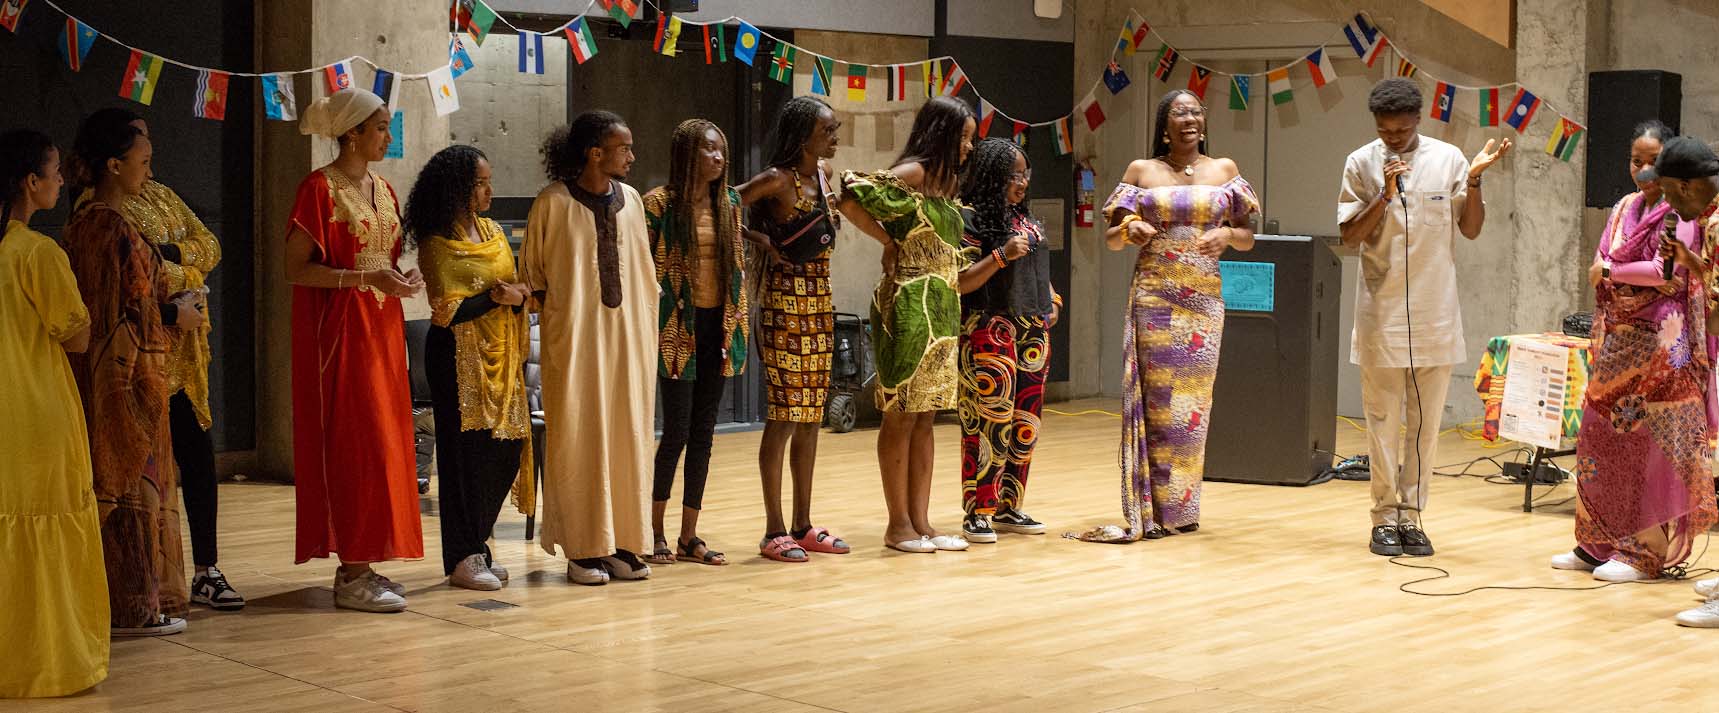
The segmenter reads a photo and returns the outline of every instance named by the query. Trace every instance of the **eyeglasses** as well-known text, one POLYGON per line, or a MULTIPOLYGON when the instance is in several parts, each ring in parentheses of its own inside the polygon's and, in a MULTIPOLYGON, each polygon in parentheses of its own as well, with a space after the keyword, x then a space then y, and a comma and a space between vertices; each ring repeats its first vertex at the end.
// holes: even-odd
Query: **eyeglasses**
POLYGON ((1011 173, 1008 177, 1010 181, 1030 182, 1032 174, 1030 170, 1023 173, 1011 173))
POLYGON ((1179 108, 1170 111, 1168 115, 1173 118, 1203 118, 1207 112, 1202 108, 1179 108))

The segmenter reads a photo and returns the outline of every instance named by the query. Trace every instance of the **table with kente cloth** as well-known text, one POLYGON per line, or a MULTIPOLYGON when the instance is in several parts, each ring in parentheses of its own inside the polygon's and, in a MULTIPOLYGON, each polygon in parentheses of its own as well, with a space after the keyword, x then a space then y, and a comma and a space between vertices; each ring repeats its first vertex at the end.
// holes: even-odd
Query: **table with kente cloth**
POLYGON ((1567 444, 1575 441, 1581 425, 1584 394, 1591 368, 1590 339, 1553 332, 1549 333, 1498 336, 1490 339, 1474 378, 1474 387, 1484 405, 1483 437, 1489 441, 1498 441, 1501 406, 1510 364, 1509 356, 1512 344, 1522 340, 1529 340, 1543 344, 1568 348, 1567 378, 1562 414, 1562 440, 1567 444))

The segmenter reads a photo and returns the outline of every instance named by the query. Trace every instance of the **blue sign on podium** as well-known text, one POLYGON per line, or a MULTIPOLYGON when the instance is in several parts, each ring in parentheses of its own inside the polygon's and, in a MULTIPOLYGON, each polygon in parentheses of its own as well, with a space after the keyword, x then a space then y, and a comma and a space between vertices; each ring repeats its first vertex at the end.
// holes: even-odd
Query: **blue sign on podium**
POLYGON ((1275 267, 1273 263, 1254 262, 1220 261, 1219 265, 1222 282, 1222 295, 1227 311, 1246 311, 1273 312, 1275 305, 1275 267))

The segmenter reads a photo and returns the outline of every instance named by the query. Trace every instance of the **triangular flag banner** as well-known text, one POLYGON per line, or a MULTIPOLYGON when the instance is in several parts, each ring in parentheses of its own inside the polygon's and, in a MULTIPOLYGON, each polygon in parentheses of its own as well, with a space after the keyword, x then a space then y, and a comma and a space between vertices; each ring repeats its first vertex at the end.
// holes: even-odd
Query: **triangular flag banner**
POLYGON ((224 120, 228 97, 229 73, 213 70, 199 70, 197 92, 194 101, 193 112, 195 117, 216 120, 224 120))
POLYGON ((1455 87, 1440 80, 1435 87, 1433 106, 1431 110, 1430 117, 1437 120, 1448 123, 1451 117, 1454 103, 1455 87))
POLYGON ((400 80, 397 74, 384 70, 378 69, 373 80, 372 93, 383 99, 388 109, 388 113, 392 115, 397 107, 400 96, 398 89, 400 80))
POLYGON ((1126 55, 1132 55, 1136 53, 1137 49, 1137 45, 1134 41, 1135 26, 1135 21, 1131 18, 1126 20, 1121 30, 1117 46, 1117 50, 1121 51, 1126 55))
POLYGON ((1399 55, 1396 67, 1396 76, 1401 77, 1414 77, 1418 71, 1418 67, 1405 57, 1399 55))
POLYGON ((470 11, 464 27, 480 47, 489 34, 491 29, 497 18, 496 13, 482 0, 461 0, 462 5, 470 4, 470 11))
POLYGON ((709 23, 702 26, 704 38, 706 64, 725 63, 729 60, 726 46, 725 29, 726 25, 722 23, 709 23))
POLYGON ((967 84, 967 79, 964 71, 957 62, 952 60, 950 68, 943 81, 940 91, 941 96, 957 96, 967 84))
POLYGON ((604 6, 611 17, 621 24, 623 28, 629 28, 633 15, 637 14, 637 6, 635 0, 602 0, 604 6))
POLYGON ((1251 78, 1243 75, 1232 75, 1231 80, 1229 108, 1240 111, 1246 111, 1249 106, 1249 99, 1251 78))
POLYGON ((1478 110, 1479 124, 1483 127, 1496 127, 1499 123, 1499 111, 1500 107, 1498 87, 1481 88, 1478 92, 1478 110))
POLYGON ((1337 79, 1331 60, 1325 48, 1321 47, 1310 54, 1306 58, 1310 74, 1317 89, 1337 79))
POLYGON ((1192 92, 1204 103, 1213 71, 1195 64, 1190 72, 1187 89, 1192 92))
POLYGON ((1013 123, 1013 130, 1012 139, 1020 146, 1025 147, 1027 142, 1027 135, 1028 125, 1024 122, 1016 120, 1013 123))
POLYGON ((352 69, 349 61, 341 61, 323 68, 326 89, 329 95, 352 87, 352 69))
POLYGON ((908 69, 906 65, 892 65, 887 68, 887 99, 892 102, 907 101, 907 87, 908 69))
POLYGON ((754 65, 756 53, 762 38, 762 34, 758 29, 741 19, 736 35, 734 57, 738 60, 750 66, 754 65))
POLYGON ((598 50, 585 19, 581 17, 568 25, 564 31, 569 43, 570 48, 578 64, 582 65, 597 54, 598 50))
POLYGON ((75 72, 79 71, 92 46, 97 34, 95 30, 74 18, 68 16, 61 31, 58 49, 63 59, 71 70, 75 72))
POLYGON ((163 63, 159 57, 133 49, 119 90, 119 96, 146 105, 151 104, 163 63))
POLYGON ((543 35, 535 32, 520 30, 518 34, 518 69, 519 73, 538 74, 545 74, 545 60, 543 54, 543 35))
POLYGON ((989 129, 997 114, 995 107, 981 96, 978 106, 977 136, 980 140, 987 136, 989 129))
POLYGON ((655 45, 656 51, 665 56, 676 56, 678 40, 683 26, 682 19, 669 13, 663 13, 658 16, 658 24, 655 45))
POLYGON ((817 55, 813 55, 811 92, 821 96, 830 96, 832 79, 834 68, 834 59, 817 55))
POLYGON ((1268 71, 1267 75, 1268 83, 1268 91, 1274 104, 1281 105, 1288 103, 1293 100, 1293 92, 1287 67, 1282 67, 1268 71))
POLYGON ((1103 75, 1103 82, 1113 95, 1119 93, 1130 84, 1130 79, 1117 62, 1112 61, 1107 66, 1103 75))
POLYGON ((781 83, 791 85, 796 53, 795 47, 786 43, 778 42, 772 56, 769 74, 771 78, 781 83))
POLYGON ((0 0, 0 26, 5 28, 12 33, 16 33, 18 24, 25 5, 27 5, 28 0, 0 0))
POLYGON ((866 94, 868 78, 868 66, 863 64, 853 64, 849 63, 847 74, 847 99, 852 102, 861 103, 866 100, 866 94))
POLYGON ((475 63, 459 38, 455 37, 450 44, 449 57, 449 66, 451 70, 451 76, 456 79, 475 67, 475 63))
POLYGON ((1541 102, 1539 98, 1524 88, 1519 88, 1511 103, 1506 123, 1520 133, 1525 131, 1541 102))
POLYGON ((1058 155, 1067 155, 1072 153, 1072 141, 1071 118, 1066 116, 1054 122, 1054 127, 1056 138, 1058 155))
POLYGON ((1165 42, 1159 51, 1154 76, 1161 81, 1167 82, 1179 59, 1179 53, 1165 42))
POLYGON ((265 115, 268 119, 280 121, 295 121, 297 117, 292 74, 269 74, 262 77, 262 91, 265 111, 265 115))
POLYGON ((1082 112, 1086 120, 1090 131, 1095 131, 1104 123, 1106 118, 1096 98, 1090 98, 1086 104, 1082 112))
POLYGON ((444 116, 459 110, 460 104, 451 67, 444 66, 430 71, 427 76, 434 106, 438 116, 444 116))
POLYGON ((1585 132, 1585 128, 1561 116, 1546 146, 1546 152, 1562 161, 1569 162, 1573 157, 1576 149, 1585 132))
MULTIPOLYGON (((1378 32, 1367 20, 1363 15, 1358 13, 1351 22, 1345 26, 1344 31, 1347 38, 1357 57, 1366 59, 1373 49, 1379 38, 1378 32)), ((1369 67, 1372 61, 1369 59, 1369 67)))

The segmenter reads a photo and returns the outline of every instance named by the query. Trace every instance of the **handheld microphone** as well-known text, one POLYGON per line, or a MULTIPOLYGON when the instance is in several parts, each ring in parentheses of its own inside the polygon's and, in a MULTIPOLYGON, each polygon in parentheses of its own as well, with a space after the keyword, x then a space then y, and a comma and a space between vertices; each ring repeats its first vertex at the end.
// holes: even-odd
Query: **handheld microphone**
MULTIPOLYGON (((1395 177, 1394 182, 1399 194, 1400 198, 1404 196, 1404 183, 1402 175, 1400 174, 1395 177)), ((1387 163, 1395 161, 1400 161, 1401 157, 1395 153, 1388 153, 1385 158, 1387 163)))
MULTIPOLYGON (((1677 242, 1677 229, 1680 217, 1675 209, 1667 212, 1663 222, 1663 232, 1666 240, 1677 242)), ((1671 255, 1665 256, 1662 271, 1663 280, 1672 281, 1676 263, 1675 258, 1675 251, 1671 255)))

